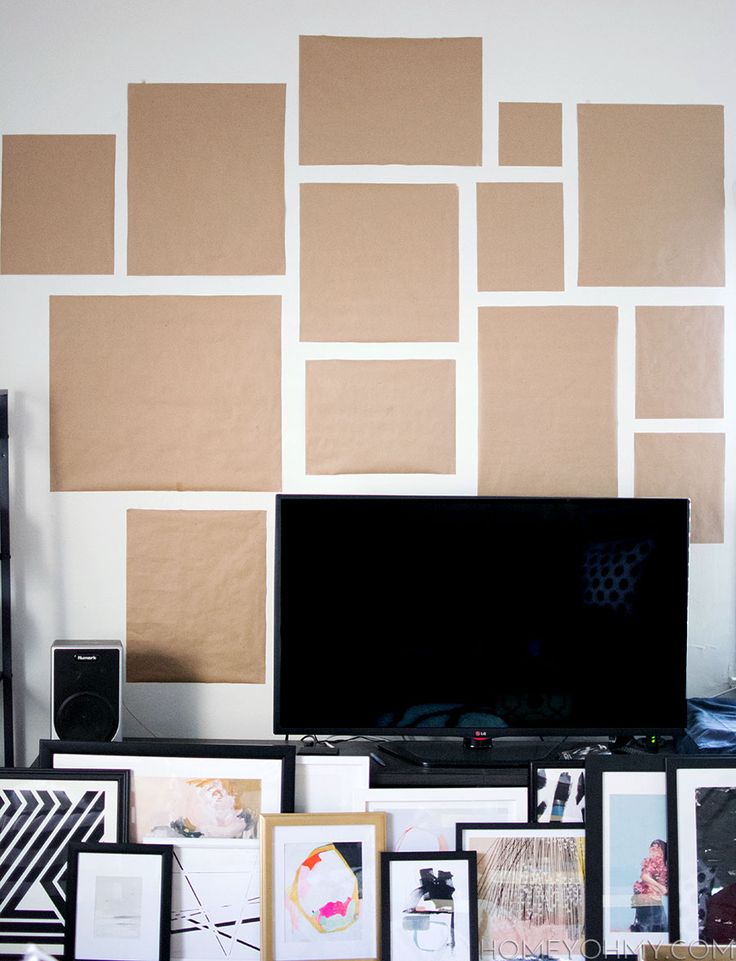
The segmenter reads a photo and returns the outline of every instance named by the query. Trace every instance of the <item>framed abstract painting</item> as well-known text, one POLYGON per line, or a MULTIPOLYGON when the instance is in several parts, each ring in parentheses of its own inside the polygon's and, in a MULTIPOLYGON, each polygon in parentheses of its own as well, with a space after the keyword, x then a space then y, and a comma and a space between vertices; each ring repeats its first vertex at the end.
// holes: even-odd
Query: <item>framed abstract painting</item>
POLYGON ((261 819, 262 870, 261 885, 262 910, 261 955, 265 961, 379 961, 379 856, 385 845, 385 815, 377 813, 263 815, 261 819))
POLYGON ((355 795, 359 810, 382 811, 387 814, 388 850, 393 852, 455 850, 456 826, 458 822, 525 822, 527 817, 528 792, 526 787, 477 787, 431 788, 373 788, 355 795))
POLYGON ((129 774, 126 770, 106 771, 87 770, 66 771, 0 768, 0 957, 22 955, 28 943, 33 943, 49 954, 59 953, 63 949, 66 905, 66 879, 68 846, 74 842, 122 842, 127 836, 129 774))
POLYGON ((294 801, 295 745, 235 745, 215 743, 150 740, 105 743, 44 740, 39 747, 42 765, 58 769, 84 767, 101 769, 124 768, 131 772, 129 839, 136 844, 150 838, 158 842, 175 842, 184 839, 210 839, 249 840, 257 837, 260 814, 293 811, 294 801))
POLYGON ((459 961, 478 961, 478 929, 476 883, 476 853, 470 852, 386 852, 381 855, 382 927, 382 961, 421 961, 429 957, 459 961))
POLYGON ((554 763, 532 762, 530 770, 530 804, 529 821, 538 823, 557 822, 582 825, 585 820, 586 784, 585 761, 567 761, 554 763))

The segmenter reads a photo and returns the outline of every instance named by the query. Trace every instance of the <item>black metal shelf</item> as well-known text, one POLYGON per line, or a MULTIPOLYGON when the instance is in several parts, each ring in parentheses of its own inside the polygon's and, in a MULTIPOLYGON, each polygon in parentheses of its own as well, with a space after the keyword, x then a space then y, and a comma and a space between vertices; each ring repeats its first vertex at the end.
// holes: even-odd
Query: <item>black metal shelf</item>
POLYGON ((7 767, 14 767, 14 739, 13 704, 11 626, 10 533, 9 526, 10 504, 9 471, 9 435, 8 394, 7 390, 0 390, 0 597, 1 601, 0 620, 0 681, 2 708, 3 742, 4 747, 3 764, 7 767))

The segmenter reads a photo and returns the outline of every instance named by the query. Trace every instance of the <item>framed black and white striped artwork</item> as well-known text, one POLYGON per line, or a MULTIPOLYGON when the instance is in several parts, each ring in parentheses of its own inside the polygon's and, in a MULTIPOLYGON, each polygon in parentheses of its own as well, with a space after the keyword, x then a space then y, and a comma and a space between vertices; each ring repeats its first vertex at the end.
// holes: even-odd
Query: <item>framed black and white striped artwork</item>
POLYGON ((29 942, 53 955, 63 950, 68 846, 71 842, 122 842, 127 840, 129 773, 124 770, 103 771, 19 769, 0 769, 0 957, 21 957, 29 942))

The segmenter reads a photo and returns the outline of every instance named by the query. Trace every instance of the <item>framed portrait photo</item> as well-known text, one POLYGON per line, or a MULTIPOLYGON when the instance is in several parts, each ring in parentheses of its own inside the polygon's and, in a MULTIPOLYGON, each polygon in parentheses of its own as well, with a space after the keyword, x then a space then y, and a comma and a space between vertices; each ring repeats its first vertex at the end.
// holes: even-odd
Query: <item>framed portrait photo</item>
POLYGON ((385 846, 385 814, 359 813, 263 815, 261 837, 262 872, 261 881, 261 957, 266 961, 379 961, 379 855, 385 846))
POLYGON ((68 847, 71 842, 120 842, 125 840, 127 830, 129 777, 127 771, 64 771, 0 768, 0 956, 22 956, 28 943, 33 943, 49 954, 58 954, 63 949, 66 905, 65 893, 68 847))
POLYGON ((527 817, 528 791, 526 787, 481 787, 431 788, 376 788, 361 792, 356 797, 360 809, 368 811, 384 811, 387 816, 387 850, 396 852, 453 850, 455 846, 456 826, 459 821, 516 822, 524 823, 527 817))
POLYGON ((589 758, 586 765, 588 804, 586 827, 587 864, 586 883, 586 946, 588 957, 605 957, 636 958, 643 944, 667 944, 669 940, 670 847, 668 841, 665 759, 646 755, 598 755, 589 758))
POLYGON ((728 944, 735 940, 736 910, 736 757, 711 755, 696 757, 668 757, 666 761, 669 837, 676 842, 671 847, 670 868, 672 880, 670 902, 672 940, 710 944, 728 944))
POLYGON ((168 961, 170 954, 170 931, 169 927, 172 867, 172 845, 98 844, 71 843, 69 847, 67 882, 68 911, 64 945, 64 961, 168 961))
POLYGON ((295 745, 236 745, 202 742, 148 740, 105 743, 43 740, 40 746, 40 764, 57 769, 80 767, 97 768, 124 768, 130 771, 130 801, 129 840, 137 844, 149 839, 159 843, 176 842, 185 839, 206 839, 251 840, 258 837, 259 814, 294 811, 295 745))
POLYGON ((478 928, 476 882, 476 856, 474 852, 433 852, 385 852, 381 855, 382 927, 382 961, 419 961, 428 957, 451 958, 455 961, 478 961, 478 928))
POLYGON ((582 959, 584 955, 585 877, 585 829, 559 823, 522 824, 458 823, 457 828, 458 849, 475 852, 477 857, 477 889, 480 947, 483 958, 513 959, 540 956, 548 958, 582 959))
POLYGON ((530 763, 530 800, 529 821, 539 823, 556 822, 583 825, 585 820, 585 804, 586 774, 584 761, 574 761, 547 763, 539 761, 530 763))

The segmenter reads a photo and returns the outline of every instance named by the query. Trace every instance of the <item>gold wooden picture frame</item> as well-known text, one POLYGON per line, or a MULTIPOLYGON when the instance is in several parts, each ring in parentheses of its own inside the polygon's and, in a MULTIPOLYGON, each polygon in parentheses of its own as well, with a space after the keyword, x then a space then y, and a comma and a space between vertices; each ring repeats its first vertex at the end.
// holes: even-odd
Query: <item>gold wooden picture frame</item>
POLYGON ((380 855, 386 846, 386 815, 382 812, 321 814, 267 814, 260 817, 261 857, 261 961, 376 961, 380 958, 380 855))

